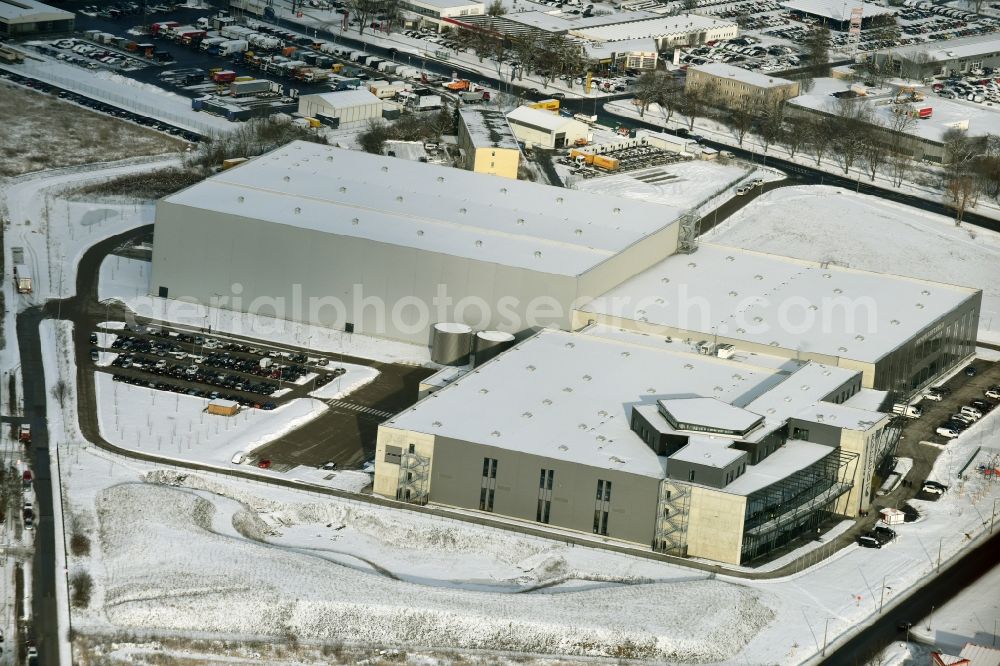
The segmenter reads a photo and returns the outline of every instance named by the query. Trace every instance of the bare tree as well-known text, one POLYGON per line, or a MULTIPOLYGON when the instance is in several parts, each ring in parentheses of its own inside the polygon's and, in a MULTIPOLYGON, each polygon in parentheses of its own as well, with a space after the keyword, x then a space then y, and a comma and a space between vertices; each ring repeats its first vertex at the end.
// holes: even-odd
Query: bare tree
POLYGON ((694 123, 700 117, 704 116, 708 106, 715 97, 714 91, 714 87, 710 82, 702 85, 686 87, 678 105, 678 111, 685 116, 689 131, 693 130, 694 123))
POLYGON ((645 113, 650 104, 655 103, 659 96, 659 78, 656 72, 647 72, 640 76, 636 83, 635 100, 636 105, 639 109, 641 119, 645 113))
POLYGON ((64 380, 59 380, 51 387, 51 395, 59 402, 60 408, 64 408, 64 404, 69 392, 69 388, 64 380))
POLYGON ((487 16, 498 17, 507 13, 507 9, 502 0, 493 0, 487 7, 487 16))
POLYGON ((871 119, 871 115, 867 108, 854 100, 841 98, 834 103, 832 110, 834 115, 831 124, 834 130, 832 146, 834 153, 846 175, 861 156, 865 146, 871 119))
POLYGON ((738 144, 742 146, 746 135, 755 124, 758 111, 758 104, 755 96, 742 96, 729 103, 723 112, 722 119, 732 129, 734 137, 738 140, 738 144))
POLYGON ((807 140, 810 151, 815 158, 815 162, 818 167, 821 163, 823 158, 828 152, 834 139, 834 131, 831 123, 822 117, 817 119, 809 121, 808 126, 809 130, 807 140))
POLYGON ((808 119, 802 117, 794 116, 786 119, 782 127, 781 138, 781 142, 788 152, 790 158, 794 158, 795 154, 806 144, 811 130, 811 124, 808 119))
POLYGON ((783 102, 778 100, 769 100, 759 106, 759 113, 755 121, 755 130, 760 140, 765 155, 771 145, 780 141, 783 135, 784 122, 783 113, 783 102))
POLYGON ((956 227, 962 223, 967 208, 974 206, 977 194, 975 177, 969 173, 960 172, 950 174, 946 183, 946 190, 949 204, 955 212, 955 221, 956 227))
POLYGON ((825 73, 829 59, 829 51, 831 43, 829 30, 825 26, 815 25, 809 31, 804 39, 803 46, 808 60, 811 76, 816 77, 821 76, 825 73))
POLYGON ((398 0, 348 0, 347 7, 349 13, 359 20, 359 34, 363 35, 366 28, 370 27, 370 23, 373 17, 378 15, 386 17, 385 20, 392 21, 399 15, 399 11, 398 0))

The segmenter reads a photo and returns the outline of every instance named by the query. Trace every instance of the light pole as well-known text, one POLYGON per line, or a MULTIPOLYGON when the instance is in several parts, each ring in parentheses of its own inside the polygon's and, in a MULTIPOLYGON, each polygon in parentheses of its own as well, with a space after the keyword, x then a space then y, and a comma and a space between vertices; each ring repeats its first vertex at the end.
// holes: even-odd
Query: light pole
POLYGON ((828 626, 830 618, 829 617, 825 619, 824 631, 823 646, 821 652, 821 656, 825 657, 825 653, 827 644, 828 626))
POLYGON ((928 616, 927 630, 931 632, 931 626, 934 609, 936 607, 932 606, 930 612, 928 616))
POLYGON ((884 599, 886 577, 884 574, 883 578, 880 593, 879 610, 879 614, 881 614, 883 609, 884 599))
POLYGON ((992 535, 996 516, 996 512, 997 502, 1000 498, 994 498, 992 511, 990 523, 990 528, 989 533, 992 535))

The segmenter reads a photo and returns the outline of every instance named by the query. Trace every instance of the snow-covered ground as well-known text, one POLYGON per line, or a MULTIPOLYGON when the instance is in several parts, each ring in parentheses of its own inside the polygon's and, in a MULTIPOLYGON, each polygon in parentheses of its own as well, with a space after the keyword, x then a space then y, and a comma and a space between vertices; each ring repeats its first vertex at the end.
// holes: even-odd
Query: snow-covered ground
POLYGON ((956 227, 949 218, 874 197, 827 186, 795 186, 775 189, 759 197, 709 233, 707 239, 717 243, 815 261, 831 261, 854 268, 894 274, 984 289, 979 329, 980 340, 1000 343, 1000 235, 980 228, 956 227))
POLYGON ((7 273, 11 271, 11 247, 22 247, 33 278, 33 294, 14 295, 17 311, 51 298, 74 295, 76 285, 76 267, 86 248, 106 237, 153 222, 154 208, 151 204, 98 204, 80 201, 67 201, 59 196, 59 190, 138 171, 144 171, 179 165, 179 159, 172 156, 96 168, 73 167, 40 177, 29 176, 10 180, 0 186, 0 194, 10 224, 6 232, 5 245, 7 273))
POLYGON ((109 373, 95 373, 99 423, 102 436, 114 445, 130 450, 161 455, 165 457, 199 462, 217 466, 232 466, 231 460, 238 451, 250 452, 320 416, 328 408, 321 401, 313 399, 294 400, 271 411, 243 407, 237 415, 230 417, 208 414, 206 409, 210 399, 161 391, 114 381, 109 373))
POLYGON ((108 255, 101 264, 99 277, 98 292, 98 300, 115 299, 121 301, 144 297, 149 294, 149 286, 151 275, 151 262, 149 261, 115 255, 108 255))
POLYGON ((88 70, 33 51, 31 57, 15 67, 3 67, 11 70, 119 107, 158 119, 183 128, 208 135, 230 132, 240 126, 219 117, 197 112, 192 109, 191 100, 153 85, 144 83, 106 70, 88 70))
POLYGON ((1000 647, 1000 564, 929 616, 914 624, 910 634, 917 640, 929 643, 950 654, 957 655, 966 643, 1000 647))
POLYGON ((717 194, 728 189, 746 175, 747 170, 744 166, 706 161, 690 161, 608 176, 577 181, 574 186, 578 190, 664 204, 684 209, 695 207, 717 194), (654 182, 648 182, 650 175, 655 175, 654 182))

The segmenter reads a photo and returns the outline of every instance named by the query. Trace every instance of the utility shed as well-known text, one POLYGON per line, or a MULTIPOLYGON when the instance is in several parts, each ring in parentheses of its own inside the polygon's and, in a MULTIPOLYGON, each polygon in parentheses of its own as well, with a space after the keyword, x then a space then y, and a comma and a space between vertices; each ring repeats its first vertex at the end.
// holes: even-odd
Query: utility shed
POLYGON ((326 124, 331 124, 334 119, 339 120, 334 126, 341 127, 349 127, 362 124, 371 119, 381 118, 386 103, 368 90, 362 89, 357 89, 299 96, 298 112, 303 116, 330 119, 326 124))
POLYGON ((75 15, 70 12, 43 4, 34 0, 0 0, 0 35, 11 37, 23 37, 36 35, 73 32, 75 15))
POLYGON ((507 119, 515 137, 527 145, 550 149, 559 149, 571 146, 580 138, 590 142, 592 134, 589 126, 575 119, 564 117, 552 112, 525 106, 521 106, 508 114, 507 119))
POLYGON ((207 407, 207 412, 210 414, 225 416, 233 416, 237 414, 239 410, 239 404, 235 401, 223 399, 215 399, 210 401, 207 407))

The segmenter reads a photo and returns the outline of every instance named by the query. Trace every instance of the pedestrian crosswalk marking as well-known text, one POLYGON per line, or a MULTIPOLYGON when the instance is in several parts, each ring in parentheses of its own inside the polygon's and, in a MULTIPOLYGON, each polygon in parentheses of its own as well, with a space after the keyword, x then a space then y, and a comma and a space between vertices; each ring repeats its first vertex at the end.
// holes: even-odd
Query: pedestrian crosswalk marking
POLYGON ((363 413, 386 419, 393 417, 394 413, 339 400, 328 400, 326 403, 332 407, 337 407, 363 413))

